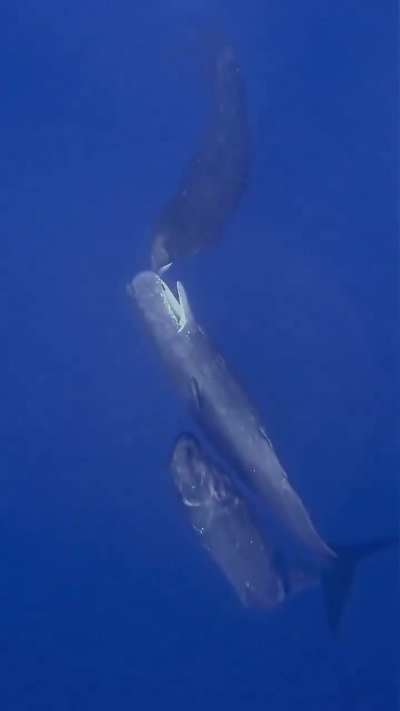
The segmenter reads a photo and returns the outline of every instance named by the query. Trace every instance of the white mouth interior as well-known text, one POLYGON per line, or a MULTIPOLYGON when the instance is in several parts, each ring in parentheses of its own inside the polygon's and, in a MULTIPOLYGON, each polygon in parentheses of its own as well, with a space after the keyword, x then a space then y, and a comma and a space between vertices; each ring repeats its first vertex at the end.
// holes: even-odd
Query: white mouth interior
POLYGON ((166 283, 162 280, 162 285, 165 304, 169 312, 176 322, 178 327, 178 332, 180 332, 185 326, 187 322, 187 314, 185 309, 186 295, 180 282, 177 283, 178 300, 175 296, 166 283))

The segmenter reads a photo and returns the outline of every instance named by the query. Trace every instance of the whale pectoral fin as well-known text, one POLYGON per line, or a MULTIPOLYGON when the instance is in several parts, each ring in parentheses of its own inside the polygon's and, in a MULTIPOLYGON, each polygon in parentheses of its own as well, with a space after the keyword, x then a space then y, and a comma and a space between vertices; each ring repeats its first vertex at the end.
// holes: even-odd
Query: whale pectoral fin
POLYGON ((200 410, 202 409, 202 398, 200 388, 198 383, 196 379, 192 377, 190 382, 192 398, 194 402, 197 409, 200 410))
POLYGON ((260 425, 259 427, 259 431, 261 435, 266 441, 271 450, 274 451, 274 448, 271 441, 266 432, 263 426, 260 425))

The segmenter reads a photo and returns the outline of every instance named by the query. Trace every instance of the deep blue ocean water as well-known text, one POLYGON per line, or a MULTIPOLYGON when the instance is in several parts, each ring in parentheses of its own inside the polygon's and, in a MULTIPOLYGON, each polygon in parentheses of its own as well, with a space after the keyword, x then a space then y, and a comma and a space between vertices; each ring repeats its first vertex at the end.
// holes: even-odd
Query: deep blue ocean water
POLYGON ((331 639, 319 589, 300 595, 274 614, 242 610, 228 585, 198 545, 177 502, 166 464, 175 435, 191 426, 125 294, 127 280, 149 264, 150 223, 175 186, 200 137, 210 98, 204 27, 221 26, 236 48, 246 82, 253 144, 252 182, 220 246, 180 265, 174 274, 184 281, 195 311, 261 405, 270 435, 292 480, 326 540, 345 544, 395 532, 398 519, 396 430, 397 362, 396 85, 396 9, 394 1, 336 4, 314 0, 241 3, 216 2, 54 2, 4 2, 0 9, 0 164, 1 401, 0 416, 0 707, 2 711, 135 709, 365 711, 391 711, 397 708, 399 559, 393 550, 364 562, 358 570, 338 641, 331 639))

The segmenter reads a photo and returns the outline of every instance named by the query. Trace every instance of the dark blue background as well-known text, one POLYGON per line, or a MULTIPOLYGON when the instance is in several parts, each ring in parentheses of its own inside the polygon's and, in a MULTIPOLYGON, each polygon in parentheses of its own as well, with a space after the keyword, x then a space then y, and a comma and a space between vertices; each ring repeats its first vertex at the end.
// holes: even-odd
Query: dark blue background
POLYGON ((397 461, 395 447, 396 356, 396 14, 394 1, 333 3, 319 0, 211 4, 178 2, 27 2, 3 2, 0 12, 0 230, 1 327, 0 600, 0 706, 3 711, 89 709, 280 709, 390 711, 395 708, 398 597, 397 554, 391 551, 361 565, 346 612, 340 642, 330 639, 319 589, 299 597, 274 614, 254 614, 240 609, 233 593, 197 545, 177 503, 167 469, 168 452, 177 433, 189 424, 126 297, 125 284, 149 263, 150 221, 173 190, 201 132, 210 94, 204 28, 208 15, 235 44, 246 80, 254 148, 253 183, 223 244, 179 268, 196 312, 263 407, 268 430, 292 479, 326 539, 346 543, 394 532, 397 520, 397 461))

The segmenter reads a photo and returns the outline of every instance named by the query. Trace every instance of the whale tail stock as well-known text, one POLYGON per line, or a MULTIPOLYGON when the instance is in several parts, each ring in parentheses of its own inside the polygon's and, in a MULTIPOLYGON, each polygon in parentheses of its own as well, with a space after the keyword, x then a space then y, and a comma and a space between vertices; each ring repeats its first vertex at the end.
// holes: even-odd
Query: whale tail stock
POLYGON ((368 557, 381 551, 395 547, 399 545, 399 537, 388 537, 360 544, 341 546, 332 546, 338 557, 328 570, 322 574, 321 582, 328 622, 333 635, 337 638, 339 631, 340 625, 346 601, 350 592, 356 568, 359 562, 368 557))

